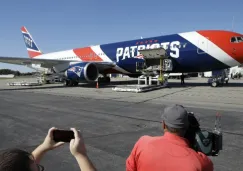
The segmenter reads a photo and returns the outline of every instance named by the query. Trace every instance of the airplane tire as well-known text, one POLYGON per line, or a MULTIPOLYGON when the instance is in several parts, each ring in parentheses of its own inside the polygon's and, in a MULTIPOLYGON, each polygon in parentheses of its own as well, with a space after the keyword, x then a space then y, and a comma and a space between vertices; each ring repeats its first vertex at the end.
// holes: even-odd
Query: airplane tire
POLYGON ((71 79, 68 84, 68 86, 73 86, 73 81, 71 79))
POLYGON ((69 80, 65 80, 64 82, 64 86, 68 86, 69 84, 69 80))
POLYGON ((71 80, 65 80, 64 85, 70 87, 68 86, 73 86, 74 84, 75 83, 71 80))
POLYGON ((217 87, 217 82, 212 82, 212 87, 217 87))
POLYGON ((79 83, 77 81, 73 81, 73 86, 78 86, 79 83))
POLYGON ((110 83, 110 77, 99 77, 98 80, 99 83, 110 83))
POLYGON ((110 83, 110 77, 106 77, 106 80, 105 78, 106 83, 110 83))

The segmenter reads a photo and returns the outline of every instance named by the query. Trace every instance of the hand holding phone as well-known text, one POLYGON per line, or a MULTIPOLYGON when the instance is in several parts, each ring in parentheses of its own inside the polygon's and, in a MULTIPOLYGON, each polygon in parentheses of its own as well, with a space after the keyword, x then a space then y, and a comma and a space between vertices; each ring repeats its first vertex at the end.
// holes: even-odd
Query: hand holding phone
POLYGON ((81 155, 84 156, 86 156, 86 150, 83 137, 82 136, 79 131, 74 128, 71 128, 71 129, 74 133, 75 139, 71 140, 70 145, 70 152, 71 152, 73 156, 77 157, 81 155))
POLYGON ((53 140, 56 142, 69 142, 76 137, 74 137, 74 132, 71 130, 54 130, 53 133, 53 140))

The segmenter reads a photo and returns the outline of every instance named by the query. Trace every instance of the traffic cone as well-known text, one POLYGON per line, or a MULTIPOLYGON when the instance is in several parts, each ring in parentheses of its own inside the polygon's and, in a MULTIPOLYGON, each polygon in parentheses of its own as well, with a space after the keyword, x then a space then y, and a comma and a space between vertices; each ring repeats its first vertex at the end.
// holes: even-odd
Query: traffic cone
POLYGON ((96 88, 99 88, 99 85, 97 80, 96 88))

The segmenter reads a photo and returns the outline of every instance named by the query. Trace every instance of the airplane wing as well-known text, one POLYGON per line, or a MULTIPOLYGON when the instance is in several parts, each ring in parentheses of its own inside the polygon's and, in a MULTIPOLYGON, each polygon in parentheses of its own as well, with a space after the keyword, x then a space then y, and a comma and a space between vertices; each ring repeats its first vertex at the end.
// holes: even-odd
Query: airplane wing
MULTIPOLYGON (((0 62, 3 63, 13 64, 20 65, 25 65, 23 66, 34 64, 41 64, 42 67, 47 68, 52 68, 54 66, 62 64, 69 64, 71 62, 78 62, 80 61, 68 60, 60 60, 42 59, 31 58, 13 57, 4 57, 0 56, 0 62)), ((103 70, 111 68, 115 66, 115 64, 111 62, 91 62, 97 65, 99 71, 103 71, 103 70)), ((82 63, 82 61, 79 62, 82 63)))
POLYGON ((18 57, 1 57, 0 55, 0 62, 5 63, 11 64, 24 65, 36 64, 40 64, 44 67, 49 68, 55 65, 59 64, 63 64, 68 62, 69 61, 57 60, 41 59, 26 58, 18 57))

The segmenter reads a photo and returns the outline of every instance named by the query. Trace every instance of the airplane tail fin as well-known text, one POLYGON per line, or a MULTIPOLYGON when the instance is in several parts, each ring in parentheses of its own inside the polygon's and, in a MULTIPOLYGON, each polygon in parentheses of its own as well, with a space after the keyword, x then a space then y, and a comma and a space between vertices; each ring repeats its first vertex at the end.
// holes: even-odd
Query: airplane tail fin
POLYGON ((33 58, 42 54, 42 53, 39 49, 37 45, 34 41, 31 35, 26 28, 27 27, 22 26, 24 27, 21 27, 21 31, 23 35, 24 40, 28 53, 29 57, 32 58, 33 58))

